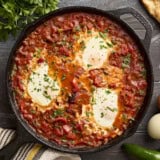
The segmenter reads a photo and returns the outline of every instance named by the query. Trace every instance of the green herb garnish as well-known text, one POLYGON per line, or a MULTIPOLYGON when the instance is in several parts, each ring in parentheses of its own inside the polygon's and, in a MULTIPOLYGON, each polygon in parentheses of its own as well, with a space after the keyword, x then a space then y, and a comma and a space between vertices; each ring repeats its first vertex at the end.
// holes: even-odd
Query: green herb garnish
POLYGON ((93 113, 88 111, 86 111, 86 116, 88 117, 93 115, 93 113))
POLYGON ((107 49, 107 46, 105 45, 100 45, 100 49, 107 49))
POLYGON ((44 74, 44 80, 45 82, 49 82, 49 78, 48 75, 44 74))
POLYGON ((64 73, 61 78, 62 82, 63 81, 66 79, 66 75, 64 73))
POLYGON ((59 109, 55 110, 52 114, 53 119, 54 118, 58 116, 63 115, 64 111, 63 109, 59 109))
POLYGON ((128 68, 130 65, 131 59, 131 55, 129 54, 125 56, 124 56, 122 64, 122 68, 128 68))
POLYGON ((32 109, 29 111, 33 114, 37 113, 36 112, 36 110, 32 109))
POLYGON ((80 48, 83 50, 86 48, 85 43, 86 42, 82 41, 80 43, 80 48))
POLYGON ((49 95, 48 95, 47 91, 44 91, 43 94, 43 96, 50 100, 51 100, 51 96, 49 95))
POLYGON ((100 32, 99 33, 100 37, 104 39, 106 39, 106 35, 107 37, 106 33, 100 32))
POLYGON ((106 94, 110 94, 112 92, 110 90, 106 89, 105 92, 106 94))
POLYGON ((109 111, 113 112, 117 111, 117 108, 112 108, 107 106, 105 109, 106 110, 111 110, 109 111))
POLYGON ((90 34, 93 32, 91 30, 87 30, 87 33, 90 34))
POLYGON ((92 105, 96 104, 96 100, 93 95, 91 99, 91 103, 92 105))
POLYGON ((81 27, 79 26, 75 26, 77 27, 74 27, 73 31, 77 32, 81 30, 81 27))
POLYGON ((105 117, 104 116, 104 113, 102 111, 101 113, 101 118, 105 117))
POLYGON ((107 33, 108 33, 108 29, 105 29, 104 32, 107 33))
POLYGON ((91 64, 87 64, 88 69, 89 67, 93 67, 92 66, 91 64))
POLYGON ((16 35, 17 32, 23 28, 25 28, 23 27, 39 17, 50 12, 51 11, 55 10, 57 8, 58 0, 16 0, 0 0, 0 18, 1 16, 0 25, 0 40, 7 40, 9 34, 16 35))
POLYGON ((147 73, 145 69, 141 72, 142 76, 142 77, 146 78, 147 73))
POLYGON ((145 91, 143 90, 139 90, 139 94, 142 96, 146 95, 145 94, 145 91))
POLYGON ((113 44, 108 42, 106 43, 108 47, 113 47, 113 44))
POLYGON ((128 119, 128 118, 127 114, 123 113, 122 115, 122 119, 125 121, 129 120, 128 119))

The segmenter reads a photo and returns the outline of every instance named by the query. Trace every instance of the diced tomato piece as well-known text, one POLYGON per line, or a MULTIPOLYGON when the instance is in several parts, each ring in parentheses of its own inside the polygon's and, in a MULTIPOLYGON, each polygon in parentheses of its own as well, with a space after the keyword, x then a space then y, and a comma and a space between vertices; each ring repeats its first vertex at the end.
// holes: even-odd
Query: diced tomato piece
POLYGON ((55 128, 54 131, 54 133, 58 136, 63 136, 64 132, 63 133, 63 129, 59 128, 55 128))
POLYGON ((105 83, 103 83, 103 78, 99 76, 96 76, 93 82, 93 84, 97 87, 101 87, 105 86, 105 83))
POLYGON ((73 92, 78 92, 80 89, 80 87, 76 79, 74 78, 71 83, 73 87, 73 92))
POLYGON ((69 56, 69 49, 68 51, 67 47, 63 46, 59 48, 60 55, 61 54, 67 56, 69 56))
POLYGON ((33 115, 29 114, 23 114, 24 118, 30 121, 33 119, 33 115))
POLYGON ((43 131, 47 132, 49 129, 49 123, 47 123, 47 122, 43 120, 41 123, 41 127, 43 130, 43 131))
POLYGON ((91 70, 89 71, 90 77, 94 77, 97 76, 102 73, 102 71, 97 69, 93 69, 95 70, 91 70))
POLYGON ((82 67, 78 67, 74 75, 77 77, 79 77, 84 73, 84 69, 82 67))
POLYGON ((72 139, 72 140, 76 139, 76 137, 75 133, 70 132, 67 134, 67 138, 72 139))
POLYGON ((93 27, 93 24, 89 22, 87 23, 87 27, 90 31, 93 27))
POLYGON ((62 16, 58 16, 57 19, 57 21, 62 22, 64 22, 64 17, 62 16))
POLYGON ((66 124, 67 125, 63 125, 63 129, 65 133, 67 133, 71 131, 72 130, 71 126, 70 126, 66 124))
POLYGON ((92 70, 88 73, 90 73, 90 76, 93 81, 93 84, 97 87, 102 87, 106 85, 103 80, 102 76, 103 72, 102 70, 94 69, 96 70, 92 70))
POLYGON ((82 131, 83 129, 83 123, 77 123, 76 126, 77 130, 82 131))
POLYGON ((44 59, 43 58, 39 58, 37 62, 39 63, 43 63, 44 61, 44 59))
POLYGON ((145 89, 147 87, 147 83, 146 80, 142 80, 138 82, 138 85, 140 89, 145 89))
POLYGON ((53 122, 61 122, 65 124, 67 123, 67 119, 63 117, 58 117, 54 119, 53 122))

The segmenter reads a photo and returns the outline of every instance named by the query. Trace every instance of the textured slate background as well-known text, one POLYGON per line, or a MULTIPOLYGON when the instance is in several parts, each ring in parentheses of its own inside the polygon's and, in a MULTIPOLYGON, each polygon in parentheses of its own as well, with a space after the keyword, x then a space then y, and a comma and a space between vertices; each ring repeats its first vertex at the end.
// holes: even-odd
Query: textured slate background
MULTIPOLYGON (((151 139, 147 134, 146 129, 147 123, 150 117, 154 114, 158 112, 156 101, 157 96, 160 94, 160 24, 159 24, 149 16, 142 6, 138 0, 61 0, 59 6, 60 7, 80 5, 81 6, 90 6, 105 10, 111 10, 119 8, 127 7, 127 6, 135 8, 137 10, 144 16, 149 20, 153 28, 151 44, 149 53, 153 66, 155 83, 154 81, 154 91, 151 103, 147 113, 144 118, 135 134, 121 143, 107 150, 98 153, 83 155, 81 154, 82 160, 123 160, 130 159, 122 151, 120 147, 122 143, 126 142, 130 142, 135 143, 151 148, 156 149, 160 149, 160 141, 156 141, 151 139)), ((16 121, 7 100, 5 90, 5 72, 7 60, 11 49, 15 42, 15 38, 11 37, 7 42, 0 42, 0 126, 7 127, 16 128, 16 121)), ((139 23, 138 23, 136 19, 130 15, 123 15, 123 20, 129 24, 136 32, 140 37, 144 37, 145 31, 143 26, 139 23)))

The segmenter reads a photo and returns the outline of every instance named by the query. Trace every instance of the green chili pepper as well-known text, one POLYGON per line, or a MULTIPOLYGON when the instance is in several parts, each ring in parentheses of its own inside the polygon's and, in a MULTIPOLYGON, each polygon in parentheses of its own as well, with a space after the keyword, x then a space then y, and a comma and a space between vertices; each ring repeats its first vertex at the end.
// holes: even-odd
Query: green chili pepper
POLYGON ((159 152, 155 150, 148 149, 135 144, 126 144, 128 143, 122 145, 122 146, 125 151, 130 155, 135 157, 136 158, 138 159, 136 160, 160 160, 160 152, 159 152))

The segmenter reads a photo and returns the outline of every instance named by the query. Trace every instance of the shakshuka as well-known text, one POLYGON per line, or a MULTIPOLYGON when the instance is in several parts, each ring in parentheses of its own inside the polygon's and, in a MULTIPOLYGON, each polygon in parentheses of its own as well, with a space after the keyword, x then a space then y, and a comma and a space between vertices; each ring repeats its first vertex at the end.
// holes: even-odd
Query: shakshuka
POLYGON ((143 58, 140 53, 140 51, 132 37, 120 26, 108 18, 99 15, 82 12, 73 12, 51 18, 39 26, 25 38, 17 50, 10 78, 15 100, 24 119, 36 133, 47 139, 60 145, 74 148, 81 147, 94 147, 102 145, 124 133, 130 123, 132 123, 143 103, 147 88, 146 71, 143 58))

